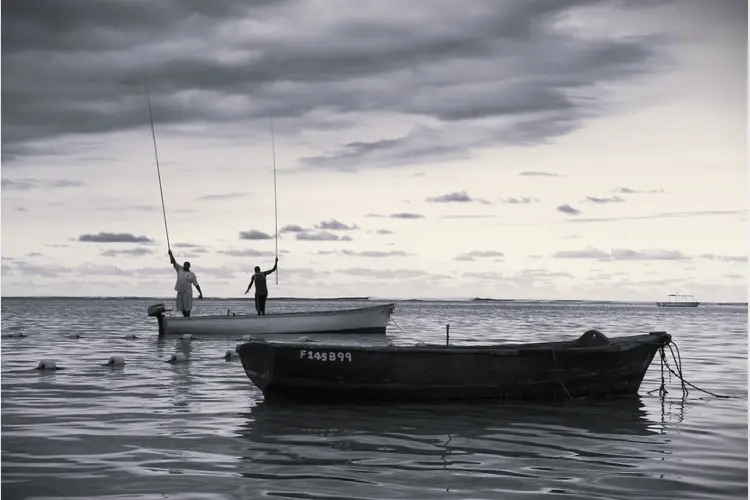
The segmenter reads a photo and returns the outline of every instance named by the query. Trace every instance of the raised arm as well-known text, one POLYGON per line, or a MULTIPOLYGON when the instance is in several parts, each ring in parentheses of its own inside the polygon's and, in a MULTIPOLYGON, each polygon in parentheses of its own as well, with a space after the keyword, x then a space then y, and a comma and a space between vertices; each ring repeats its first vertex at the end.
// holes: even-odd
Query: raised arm
POLYGON ((278 256, 275 260, 275 262, 273 268, 270 270, 262 272, 266 275, 266 276, 276 271, 277 270, 278 258, 278 256))
POLYGON ((255 278, 255 276, 253 275, 245 293, 245 294, 249 293, 249 292, 253 285, 255 278))
POLYGON ((170 262, 176 270, 178 267, 178 265, 175 259, 171 250, 170 248, 168 251, 168 254, 170 258, 170 262))

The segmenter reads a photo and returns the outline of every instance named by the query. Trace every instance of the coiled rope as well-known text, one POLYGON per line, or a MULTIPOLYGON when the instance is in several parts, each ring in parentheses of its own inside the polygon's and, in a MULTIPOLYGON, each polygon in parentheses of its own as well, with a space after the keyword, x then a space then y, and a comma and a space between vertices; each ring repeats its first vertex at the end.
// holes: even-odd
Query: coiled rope
POLYGON ((665 387, 664 372, 665 366, 671 376, 672 373, 680 380, 682 393, 683 398, 687 397, 689 393, 687 386, 715 397, 727 399, 732 398, 732 396, 717 394, 699 387, 685 380, 682 370, 682 362, 679 348, 676 342, 672 341, 668 346, 675 366, 675 370, 670 365, 665 353, 664 345, 659 349, 661 364, 661 383, 660 387, 648 392, 650 394, 658 389, 660 396, 666 395, 668 392, 665 387), (674 344, 674 350, 672 347, 674 344), (677 354, 675 356, 675 350, 677 354))

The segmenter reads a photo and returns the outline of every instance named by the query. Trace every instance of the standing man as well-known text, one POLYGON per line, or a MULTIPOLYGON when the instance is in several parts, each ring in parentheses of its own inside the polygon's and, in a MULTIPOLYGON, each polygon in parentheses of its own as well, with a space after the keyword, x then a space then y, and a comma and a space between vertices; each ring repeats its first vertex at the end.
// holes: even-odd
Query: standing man
POLYGON ((177 274, 177 279, 174 289, 177 293, 176 300, 176 308, 181 311, 184 317, 189 317, 192 309, 192 285, 199 291, 199 299, 203 299, 203 295, 195 274, 190 269, 191 264, 186 260, 182 267, 177 263, 170 248, 169 252, 170 261, 174 268, 177 274))
POLYGON ((268 295, 267 283, 266 282, 266 277, 277 269, 278 257, 276 257, 274 267, 270 270, 261 272, 259 265, 254 268, 255 273, 252 277, 245 294, 249 292, 255 282, 255 306, 258 315, 265 315, 265 306, 268 295))

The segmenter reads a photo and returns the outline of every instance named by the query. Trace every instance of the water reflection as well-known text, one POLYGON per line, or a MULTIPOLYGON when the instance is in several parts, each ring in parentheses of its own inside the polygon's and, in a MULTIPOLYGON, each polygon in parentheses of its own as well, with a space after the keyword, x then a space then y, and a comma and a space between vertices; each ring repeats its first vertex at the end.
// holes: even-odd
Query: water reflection
POLYGON ((275 471, 293 479, 304 476, 310 479, 356 481, 360 488, 376 488, 379 475, 403 475, 429 488, 433 486, 441 490, 473 489, 471 478, 480 482, 482 477, 494 478, 515 492, 519 480, 547 485, 559 483, 559 491, 568 491, 573 483, 585 482, 586 474, 651 474, 642 464, 665 454, 670 441, 659 433, 659 423, 649 419, 645 405, 639 397, 607 401, 567 402, 534 405, 501 403, 458 405, 420 404, 343 406, 287 405, 260 403, 243 413, 244 422, 236 431, 245 444, 242 454, 242 476, 253 479, 270 479, 269 472, 275 471), (443 471, 440 488, 426 476, 430 472, 443 471))

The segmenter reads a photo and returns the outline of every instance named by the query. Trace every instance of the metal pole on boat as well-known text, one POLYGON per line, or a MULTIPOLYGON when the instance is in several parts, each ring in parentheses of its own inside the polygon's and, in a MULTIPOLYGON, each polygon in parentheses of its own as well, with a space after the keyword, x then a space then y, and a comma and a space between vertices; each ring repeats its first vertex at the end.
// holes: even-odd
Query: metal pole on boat
POLYGON ((148 85, 146 78, 144 73, 144 85, 148 106, 150 121, 154 150, 161 199, 165 229, 168 250, 171 250, 169 238, 166 213, 163 192, 158 155, 153 116, 148 85))
MULTIPOLYGON (((278 260, 278 221, 277 198, 276 168, 275 151, 275 142, 273 124, 273 118, 271 118, 270 121, 271 126, 272 144, 273 169, 274 187, 274 202, 275 224, 275 256, 278 260)), ((278 286, 278 263, 276 262, 276 267, 277 267, 275 275, 276 283, 278 286)))
POLYGON ((446 324, 446 346, 449 346, 449 331, 450 325, 448 324, 446 324))

